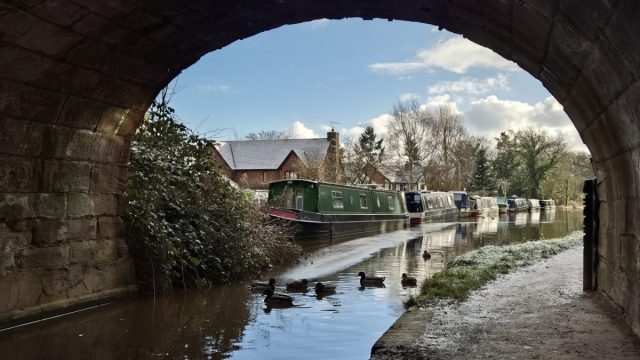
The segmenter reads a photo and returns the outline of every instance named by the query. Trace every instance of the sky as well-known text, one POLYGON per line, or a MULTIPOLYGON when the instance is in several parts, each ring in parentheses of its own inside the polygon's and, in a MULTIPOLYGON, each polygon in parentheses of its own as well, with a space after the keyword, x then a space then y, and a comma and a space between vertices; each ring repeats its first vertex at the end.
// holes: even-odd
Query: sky
POLYGON ((428 107, 448 103, 455 107, 471 135, 493 138, 503 131, 533 127, 546 130, 550 134, 563 136, 571 149, 588 151, 562 107, 537 80, 514 64, 491 51, 454 34, 426 24, 397 21, 352 19, 340 20, 321 20, 280 27, 234 43, 204 56, 176 78, 178 91, 170 101, 181 120, 197 132, 221 141, 244 139, 247 134, 264 130, 283 131, 295 138, 324 137, 332 126, 344 136, 356 137, 370 124, 382 139, 386 135, 393 107, 397 102, 412 99, 428 107))

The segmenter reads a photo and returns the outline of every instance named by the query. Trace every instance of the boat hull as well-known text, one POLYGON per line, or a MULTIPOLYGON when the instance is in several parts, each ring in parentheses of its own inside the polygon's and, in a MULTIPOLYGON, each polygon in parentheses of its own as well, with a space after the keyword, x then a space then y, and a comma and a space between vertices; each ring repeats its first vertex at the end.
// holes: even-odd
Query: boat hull
POLYGON ((405 214, 334 214, 316 213, 303 211, 278 209, 270 209, 270 216, 274 219, 291 223, 295 226, 295 238, 303 240, 306 239, 346 239, 398 230, 406 228, 408 224, 408 216, 405 214))
POLYGON ((412 226, 416 226, 422 223, 442 222, 455 221, 458 216, 458 210, 454 207, 455 208, 438 209, 427 211, 420 213, 409 213, 411 227, 412 226))

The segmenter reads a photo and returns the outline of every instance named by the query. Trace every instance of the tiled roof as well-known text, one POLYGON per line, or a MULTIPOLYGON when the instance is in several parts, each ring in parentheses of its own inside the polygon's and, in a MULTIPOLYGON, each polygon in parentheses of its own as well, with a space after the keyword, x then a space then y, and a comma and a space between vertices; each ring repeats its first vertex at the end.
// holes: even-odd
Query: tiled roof
POLYGON ((292 151, 304 162, 311 158, 324 158, 327 152, 329 145, 329 141, 325 138, 319 138, 315 139, 295 139, 273 140, 253 140, 231 141, 221 142, 217 150, 232 170, 269 170, 278 169, 287 157, 292 151))

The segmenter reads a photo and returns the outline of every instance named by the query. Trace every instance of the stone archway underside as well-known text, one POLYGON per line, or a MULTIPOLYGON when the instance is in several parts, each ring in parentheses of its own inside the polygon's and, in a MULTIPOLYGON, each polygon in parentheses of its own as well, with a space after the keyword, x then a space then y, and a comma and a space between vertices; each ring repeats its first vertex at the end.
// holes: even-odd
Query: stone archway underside
POLYGON ((598 284, 600 293, 622 311, 628 324, 640 335, 640 36, 640 5, 636 0, 301 0, 106 0, 5 0, 0 3, 0 285, 0 323, 96 299, 102 299, 134 290, 134 277, 123 236, 121 209, 130 139, 155 94, 174 77, 205 54, 235 41, 279 26, 323 18, 338 19, 348 17, 396 19, 428 23, 459 33, 515 62, 539 80, 564 107, 593 155, 598 177, 601 208, 598 284))

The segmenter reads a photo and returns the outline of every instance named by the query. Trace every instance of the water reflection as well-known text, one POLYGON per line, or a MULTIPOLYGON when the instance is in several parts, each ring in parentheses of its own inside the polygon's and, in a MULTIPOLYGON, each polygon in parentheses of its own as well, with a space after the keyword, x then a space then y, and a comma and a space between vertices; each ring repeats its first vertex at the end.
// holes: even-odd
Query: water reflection
MULTIPOLYGON (((358 359, 367 358, 372 345, 403 311, 402 301, 410 294, 417 292, 419 288, 401 286, 402 272, 421 281, 439 271, 455 256, 484 245, 520 242, 534 239, 560 237, 582 227, 581 211, 557 210, 553 212, 518 213, 457 223, 439 224, 424 224, 420 227, 334 244, 318 242, 304 244, 309 256, 306 261, 275 274, 279 284, 285 284, 286 279, 310 278, 310 292, 289 293, 294 299, 294 307, 280 308, 266 306, 262 293, 253 293, 243 284, 221 286, 210 290, 179 292, 160 297, 142 296, 92 310, 0 333, 0 354, 7 359, 172 359, 219 359, 223 358, 246 359, 321 358, 358 359), (356 274, 361 271, 373 276, 386 276, 385 287, 362 287, 356 274), (332 283, 338 287, 333 295, 317 296, 313 290, 316 281, 332 283), (432 256, 430 260, 423 259, 422 254, 426 249, 432 256)), ((278 291, 287 292, 283 286, 278 291)))

